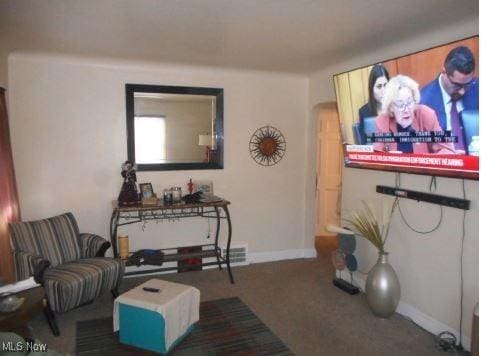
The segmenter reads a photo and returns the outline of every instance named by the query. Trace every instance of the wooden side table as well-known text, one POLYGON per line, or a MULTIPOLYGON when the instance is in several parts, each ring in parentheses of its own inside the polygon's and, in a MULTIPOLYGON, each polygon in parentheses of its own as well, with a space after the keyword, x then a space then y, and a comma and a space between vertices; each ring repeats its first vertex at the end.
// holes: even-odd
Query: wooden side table
POLYGON ((16 293, 15 295, 20 298, 25 298, 24 302, 19 309, 9 313, 4 313, 0 312, 0 331, 7 331, 14 332, 26 338, 33 338, 28 327, 28 322, 42 311, 44 312, 50 327, 55 336, 59 335, 58 327, 53 313, 49 306, 45 296, 45 291, 43 287, 36 287, 16 293))
MULTIPOLYGON (((190 258, 215 258, 217 261, 207 262, 202 262, 202 266, 218 265, 219 269, 222 269, 222 264, 226 265, 231 284, 234 284, 234 280, 230 265, 230 250, 232 234, 232 226, 228 206, 230 202, 221 198, 215 197, 219 199, 209 201, 185 203, 166 204, 161 200, 157 201, 157 205, 147 206, 142 205, 132 206, 119 206, 117 201, 112 201, 113 211, 110 222, 110 234, 113 253, 115 258, 119 258, 118 243, 118 227, 135 223, 144 223, 150 220, 161 221, 177 220, 183 218, 201 217, 202 218, 215 218, 217 224, 214 241, 210 244, 201 245, 201 251, 183 254, 178 253, 178 249, 186 246, 176 246, 173 248, 159 249, 164 253, 163 262, 169 262, 189 259, 190 258), (227 224, 227 237, 225 254, 223 254, 222 249, 219 243, 219 236, 221 219, 225 219, 227 224)), ((125 276, 140 274, 157 273, 156 272, 177 270, 177 267, 162 267, 148 270, 134 271, 125 271, 125 276)))

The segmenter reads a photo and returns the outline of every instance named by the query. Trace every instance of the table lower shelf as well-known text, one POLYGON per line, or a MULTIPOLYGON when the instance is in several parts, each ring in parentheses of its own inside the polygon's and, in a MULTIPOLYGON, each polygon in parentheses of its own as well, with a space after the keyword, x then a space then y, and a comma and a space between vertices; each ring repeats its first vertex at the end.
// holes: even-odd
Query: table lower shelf
MULTIPOLYGON (((137 271, 133 271, 125 272, 125 276, 139 275, 155 273, 161 272, 172 271, 178 271, 178 267, 165 267, 150 269, 137 271)), ((219 265, 219 263, 217 262, 208 262, 200 264, 203 267, 208 266, 219 265)), ((226 261, 221 261, 220 264, 221 265, 225 264, 226 266, 226 261)))
MULTIPOLYGON (((155 250, 164 253, 162 260, 162 263, 181 261, 192 259, 198 259, 215 258, 217 261, 207 262, 203 262, 194 266, 197 267, 203 267, 217 265, 221 269, 223 264, 228 265, 228 261, 222 255, 221 248, 212 244, 205 245, 180 247, 155 250), (202 251, 191 251, 183 253, 177 252, 182 249, 188 249, 193 247, 202 248, 202 251)), ((138 266, 136 267, 145 266, 159 266, 159 268, 148 269, 144 269, 137 271, 132 271, 124 272, 126 276, 143 274, 147 274, 168 271, 178 271, 180 266, 162 267, 158 264, 142 263, 139 265, 127 262, 125 266, 138 266)), ((194 267, 183 266, 183 271, 191 270, 195 270, 194 267)))

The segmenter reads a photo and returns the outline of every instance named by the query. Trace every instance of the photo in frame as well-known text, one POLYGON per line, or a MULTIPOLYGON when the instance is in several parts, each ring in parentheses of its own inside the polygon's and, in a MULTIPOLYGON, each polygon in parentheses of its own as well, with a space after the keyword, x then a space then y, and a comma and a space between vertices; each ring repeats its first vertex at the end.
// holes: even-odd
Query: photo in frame
POLYGON ((139 186, 141 193, 141 195, 142 199, 146 199, 151 198, 154 196, 153 188, 151 183, 140 183, 139 186))
POLYGON ((193 181, 194 187, 193 191, 195 192, 199 192, 199 191, 203 193, 203 195, 212 195, 214 194, 213 187, 213 182, 209 180, 199 180, 197 181, 193 181))

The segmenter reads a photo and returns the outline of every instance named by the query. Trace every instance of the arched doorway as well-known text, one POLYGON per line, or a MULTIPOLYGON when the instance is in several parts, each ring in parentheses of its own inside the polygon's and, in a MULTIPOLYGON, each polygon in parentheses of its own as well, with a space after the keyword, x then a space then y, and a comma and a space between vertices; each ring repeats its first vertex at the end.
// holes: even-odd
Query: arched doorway
POLYGON ((337 243, 336 234, 331 233, 326 230, 327 224, 340 225, 341 205, 342 171, 343 157, 342 144, 337 107, 335 102, 320 103, 317 109, 317 130, 316 135, 317 149, 316 172, 316 247, 318 254, 328 252, 337 247, 337 243))

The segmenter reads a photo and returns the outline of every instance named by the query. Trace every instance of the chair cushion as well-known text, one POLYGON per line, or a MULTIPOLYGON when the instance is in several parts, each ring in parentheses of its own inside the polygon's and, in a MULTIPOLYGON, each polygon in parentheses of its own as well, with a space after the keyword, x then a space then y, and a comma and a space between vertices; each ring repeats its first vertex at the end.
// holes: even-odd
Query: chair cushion
POLYGON ((62 215, 56 216, 51 218, 27 222, 14 222, 9 224, 10 235, 14 251, 28 252, 34 255, 38 255, 50 261, 52 267, 63 263, 76 260, 81 257, 80 248, 78 240, 79 230, 75 219, 72 213, 67 213, 62 215))
POLYGON ((119 287, 124 271, 124 264, 119 260, 111 258, 96 257, 94 258, 81 259, 74 262, 66 263, 53 268, 48 268, 44 275, 44 286, 48 300, 52 309, 57 312, 64 312, 77 306, 95 299, 104 291, 119 287))

